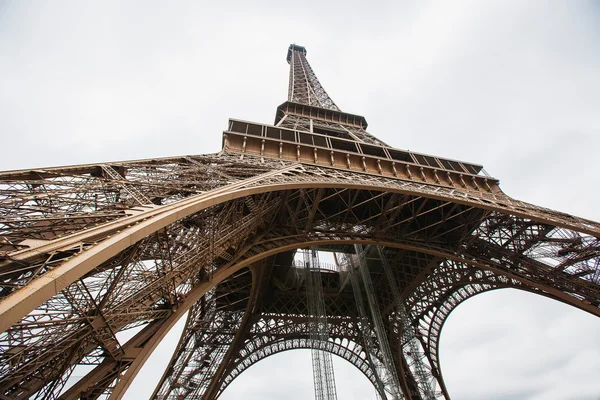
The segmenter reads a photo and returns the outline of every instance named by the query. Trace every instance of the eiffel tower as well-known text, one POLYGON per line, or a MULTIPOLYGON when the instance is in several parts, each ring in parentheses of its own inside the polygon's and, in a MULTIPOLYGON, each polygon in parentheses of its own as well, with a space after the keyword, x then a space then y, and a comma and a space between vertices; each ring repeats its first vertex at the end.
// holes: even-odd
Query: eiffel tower
POLYGON ((291 44, 286 57, 290 67, 288 100, 278 107, 273 125, 231 119, 224 134, 220 153, 0 172, 0 399, 120 399, 152 352, 178 320, 187 314, 184 331, 152 398, 161 399, 216 399, 239 374, 267 356, 291 349, 312 349, 317 399, 336 396, 328 357, 333 353, 355 365, 373 384, 382 399, 451 399, 443 380, 438 351, 441 330, 451 310, 473 295, 500 288, 516 288, 554 299, 600 317, 600 224, 516 200, 506 195, 480 165, 393 148, 367 132, 366 118, 341 111, 322 87, 306 59, 306 48, 291 44), (331 266, 318 260, 326 251, 334 256, 331 266), (129 340, 119 340, 123 332, 135 332, 129 340), (76 383, 72 375, 84 375, 76 383))

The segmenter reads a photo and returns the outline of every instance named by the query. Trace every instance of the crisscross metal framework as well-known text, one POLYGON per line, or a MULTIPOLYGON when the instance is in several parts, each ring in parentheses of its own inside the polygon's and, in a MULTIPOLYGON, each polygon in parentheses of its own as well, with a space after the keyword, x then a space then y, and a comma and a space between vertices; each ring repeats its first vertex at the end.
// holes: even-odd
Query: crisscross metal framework
POLYGON ((288 101, 278 108, 275 125, 231 122, 223 135, 223 151, 213 154, 0 172, 0 398, 76 399, 121 398, 147 358, 178 319, 188 312, 185 329, 153 397, 160 399, 216 399, 243 370, 273 353, 312 346, 306 281, 294 263, 295 249, 311 247, 356 257, 355 244, 369 246, 364 266, 392 356, 384 356, 376 332, 362 321, 347 272, 340 270, 320 271, 328 340, 321 349, 347 359, 378 386, 377 365, 393 365, 405 399, 451 398, 444 384, 438 351, 440 332, 450 312, 466 299, 484 291, 514 287, 547 296, 600 317, 600 224, 510 198, 479 165, 391 148, 367 132, 365 118, 341 112, 324 91, 306 61, 306 50, 296 44, 289 48, 290 90, 288 101), (119 341, 120 332, 137 329, 130 341, 119 341), (75 383, 71 377, 84 366, 87 372, 75 383), (420 349, 418 370, 411 348, 420 349))

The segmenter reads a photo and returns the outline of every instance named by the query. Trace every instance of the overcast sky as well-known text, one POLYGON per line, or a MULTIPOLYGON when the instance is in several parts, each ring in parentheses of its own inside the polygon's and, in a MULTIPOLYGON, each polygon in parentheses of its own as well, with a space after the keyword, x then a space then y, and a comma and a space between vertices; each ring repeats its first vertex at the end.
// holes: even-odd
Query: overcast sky
MULTIPOLYGON (((512 197, 600 221, 598 152, 600 147, 600 1, 345 1, 109 2, 0 2, 0 170, 162 156, 218 152, 228 117, 272 124, 276 106, 286 100, 288 83, 287 46, 293 42, 307 47, 309 60, 324 87, 342 110, 366 116, 370 132, 394 147, 481 163, 491 175, 500 179, 502 189, 512 197)), ((600 320, 555 302, 510 289, 477 296, 459 307, 450 317, 441 337, 441 363, 453 399, 600 399, 600 320)), ((251 368, 233 383, 222 399, 307 399, 313 394, 309 351, 277 355, 251 368)), ((375 397, 365 378, 339 358, 336 362, 339 399, 375 397)), ((169 356, 163 348, 126 395, 126 399, 146 399, 169 356)))

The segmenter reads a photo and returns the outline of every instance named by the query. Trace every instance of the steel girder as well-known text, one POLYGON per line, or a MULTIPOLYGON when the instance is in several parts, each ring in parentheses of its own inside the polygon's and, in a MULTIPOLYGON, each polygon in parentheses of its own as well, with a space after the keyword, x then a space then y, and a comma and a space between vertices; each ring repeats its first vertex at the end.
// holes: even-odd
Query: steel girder
MULTIPOLYGON (((557 219, 566 227, 589 231, 594 224, 533 207, 528 218, 508 213, 514 209, 500 211, 508 201, 490 210, 492 203, 464 196, 460 203, 454 198, 444 201, 428 193, 392 192, 393 180, 367 175, 360 186, 356 180, 342 188, 338 182, 345 178, 342 172, 292 165, 287 169, 261 175, 236 184, 247 190, 254 185, 243 185, 250 180, 260 184, 262 179, 272 180, 273 187, 255 186, 257 194, 227 201, 174 221, 108 257, 88 271, 83 271, 71 284, 64 282, 64 289, 21 317, 21 321, 7 330, 3 339, 3 382, 10 387, 18 387, 24 397, 39 391, 53 377, 53 381, 64 375, 70 365, 82 363, 102 363, 106 357, 116 357, 120 351, 114 333, 136 325, 167 318, 189 290, 219 269, 246 262, 306 243, 374 242, 387 244, 499 273, 591 312, 598 307, 597 282, 598 239, 588 234, 557 226, 557 219), (78 349, 69 359, 65 354, 65 348, 78 349), (299 189, 271 190, 286 187, 285 180, 299 189), (87 361, 96 352, 97 361, 87 361), (371 188, 358 190, 347 186, 371 188)), ((6 257, 4 289, 8 298, 21 293, 15 287, 25 287, 51 272, 53 284, 60 267, 76 260, 81 255, 159 215, 161 210, 192 202, 204 193, 162 205, 117 220, 83 233, 54 239, 32 248, 15 251, 13 258, 6 257)), ((239 170, 251 157, 231 167, 239 170)), ((400 272, 405 275, 416 266, 412 265, 400 272)), ((519 214, 523 213, 523 204, 518 202, 519 214)), ((399 181, 398 186, 405 186, 407 182, 399 181)), ((24 236, 33 230, 28 227, 24 236)))
MULTIPOLYGON (((295 248, 314 246, 350 252, 354 243, 385 246, 401 296, 421 345, 438 396, 449 398, 443 382, 438 352, 439 334, 449 313, 464 300, 487 290, 510 287, 538 293, 600 316, 600 224, 529 204, 504 195, 493 178, 482 175, 480 166, 392 149, 367 132, 364 118, 342 113, 320 85, 300 46, 290 47, 290 102, 279 110, 277 126, 246 125, 237 147, 224 135, 222 153, 215 154, 0 172, 0 398, 120 398, 152 351, 177 320, 189 310, 189 317, 178 347, 156 393, 199 394, 214 398, 248 366, 275 352, 307 346, 306 306, 293 291, 272 294, 274 272, 295 248), (68 390, 63 390, 74 370, 83 365, 91 370, 68 390), (120 342, 118 334, 132 328, 140 329, 129 342, 120 342)), ((373 382, 375 378, 353 319, 353 304, 341 292, 327 301, 331 340, 322 347, 351 361, 373 382)), ((397 366, 406 386, 413 385, 392 292, 386 287, 374 256, 369 268, 397 366)))

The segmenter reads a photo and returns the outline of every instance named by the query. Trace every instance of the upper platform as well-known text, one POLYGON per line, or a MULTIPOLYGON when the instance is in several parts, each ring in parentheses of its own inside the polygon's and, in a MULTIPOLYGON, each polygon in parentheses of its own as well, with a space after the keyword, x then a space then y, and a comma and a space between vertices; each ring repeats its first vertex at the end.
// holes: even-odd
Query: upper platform
POLYGON ((277 112, 275 120, 275 125, 278 125, 285 115, 292 115, 325 121, 337 123, 362 129, 366 129, 368 125, 365 117, 347 113, 341 111, 326 109, 299 103, 289 102, 289 101, 282 104, 277 108, 277 112))

